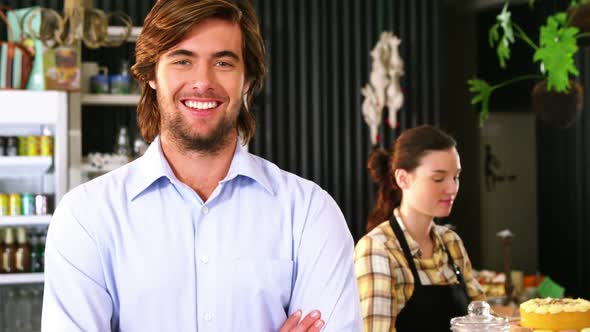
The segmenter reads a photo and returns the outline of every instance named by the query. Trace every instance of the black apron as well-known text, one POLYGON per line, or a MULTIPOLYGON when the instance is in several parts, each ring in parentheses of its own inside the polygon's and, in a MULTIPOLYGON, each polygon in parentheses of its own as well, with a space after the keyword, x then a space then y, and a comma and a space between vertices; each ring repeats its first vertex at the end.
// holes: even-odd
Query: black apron
POLYGON ((402 230, 394 216, 390 217, 390 224, 400 244, 413 275, 414 279, 414 290, 412 295, 403 308, 397 317, 395 326, 398 332, 426 331, 430 332, 445 331, 450 331, 450 320, 455 317, 467 315, 467 307, 470 301, 467 291, 464 279, 458 267, 455 263, 443 241, 442 245, 448 257, 449 262, 456 274, 460 283, 449 285, 422 285, 412 256, 409 247, 402 230))

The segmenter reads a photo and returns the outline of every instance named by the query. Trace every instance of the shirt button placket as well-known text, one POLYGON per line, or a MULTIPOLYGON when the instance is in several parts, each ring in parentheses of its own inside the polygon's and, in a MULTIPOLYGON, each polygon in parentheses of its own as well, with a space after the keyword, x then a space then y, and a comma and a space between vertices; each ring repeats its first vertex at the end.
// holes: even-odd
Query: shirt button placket
POLYGON ((203 317, 205 321, 209 322, 213 320, 214 318, 214 314, 210 313, 211 312, 206 312, 203 317))
MULTIPOLYGON (((203 205, 200 211, 202 215, 201 222, 202 231, 201 235, 203 240, 200 244, 200 250, 201 254, 199 258, 202 267, 201 272, 201 279, 206 285, 213 286, 215 282, 213 275, 214 266, 212 264, 212 257, 208 255, 208 254, 211 249, 209 241, 204 239, 209 239, 214 230, 206 226, 210 223, 208 215, 210 212, 210 207, 203 205)), ((216 315, 211 311, 204 311, 201 317, 204 322, 208 324, 208 329, 214 328, 215 326, 214 320, 216 315)), ((203 308, 211 308, 215 307, 215 301, 211 302, 207 299, 203 304, 203 308)))

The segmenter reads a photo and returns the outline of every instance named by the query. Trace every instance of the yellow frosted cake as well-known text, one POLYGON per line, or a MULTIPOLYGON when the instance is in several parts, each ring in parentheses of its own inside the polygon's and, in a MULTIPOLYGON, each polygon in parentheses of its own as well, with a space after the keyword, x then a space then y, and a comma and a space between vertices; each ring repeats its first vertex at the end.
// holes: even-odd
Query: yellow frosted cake
POLYGON ((556 331, 563 330, 580 330, 584 328, 590 327, 590 302, 583 299, 574 299, 568 298, 558 299, 547 298, 543 299, 533 299, 520 304, 521 326, 535 329, 552 330, 556 331))

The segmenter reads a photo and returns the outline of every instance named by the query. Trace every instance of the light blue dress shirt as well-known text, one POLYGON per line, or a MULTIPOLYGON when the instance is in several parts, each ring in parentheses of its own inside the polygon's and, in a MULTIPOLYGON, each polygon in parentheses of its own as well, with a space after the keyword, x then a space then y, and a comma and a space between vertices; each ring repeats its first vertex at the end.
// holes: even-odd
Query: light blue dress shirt
POLYGON ((147 332, 234 331, 278 331, 289 315, 300 309, 306 314, 313 309, 319 309, 326 324, 323 331, 362 331, 362 321, 353 262, 353 241, 340 209, 329 195, 317 185, 280 169, 275 165, 246 151, 238 144, 228 173, 205 203, 192 189, 176 178, 164 156, 157 137, 142 158, 72 190, 60 202, 51 221, 46 243, 45 280, 42 326, 43 332, 98 331, 147 332))

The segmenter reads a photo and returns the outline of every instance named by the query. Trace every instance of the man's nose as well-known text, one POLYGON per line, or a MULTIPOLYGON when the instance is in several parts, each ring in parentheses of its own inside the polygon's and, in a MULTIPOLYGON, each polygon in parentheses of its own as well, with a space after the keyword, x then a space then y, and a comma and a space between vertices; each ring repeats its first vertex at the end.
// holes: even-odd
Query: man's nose
POLYGON ((191 87, 199 91, 203 92, 211 89, 214 81, 214 75, 213 68, 205 64, 198 64, 195 68, 191 73, 191 87))

